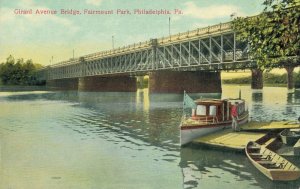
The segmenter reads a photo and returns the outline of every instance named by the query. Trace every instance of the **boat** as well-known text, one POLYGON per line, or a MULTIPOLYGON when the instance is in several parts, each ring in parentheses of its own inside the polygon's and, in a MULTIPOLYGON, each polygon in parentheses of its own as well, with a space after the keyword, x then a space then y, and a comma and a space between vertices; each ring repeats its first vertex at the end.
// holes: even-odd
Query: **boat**
POLYGON ((280 133, 280 136, 283 143, 288 145, 293 146, 300 138, 300 129, 286 129, 284 130, 280 133))
POLYGON ((268 149, 264 146, 252 141, 250 141, 247 145, 245 149, 245 152, 248 158, 253 165, 262 173, 270 179, 276 181, 288 181, 297 180, 300 176, 300 172, 299 168, 290 162, 286 159, 274 152, 268 149))
POLYGON ((239 125, 241 125, 248 122, 249 114, 246 108, 244 99, 202 99, 194 100, 185 93, 184 96, 184 114, 181 121, 180 128, 180 144, 184 145, 199 137, 204 136, 216 131, 221 130, 225 128, 230 128, 232 125, 231 108, 234 104, 237 105, 238 118, 237 121, 239 125))

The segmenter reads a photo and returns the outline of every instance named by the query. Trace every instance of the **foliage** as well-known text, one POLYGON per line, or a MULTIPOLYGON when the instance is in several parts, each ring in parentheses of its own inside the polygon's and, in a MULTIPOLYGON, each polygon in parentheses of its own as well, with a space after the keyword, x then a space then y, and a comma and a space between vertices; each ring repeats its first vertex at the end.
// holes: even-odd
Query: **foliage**
POLYGON ((263 4, 265 8, 261 14, 257 16, 246 18, 237 17, 233 22, 233 26, 237 33, 237 37, 239 40, 249 42, 249 54, 251 58, 257 62, 259 68, 264 69, 270 69, 277 66, 281 63, 287 63, 292 64, 295 62, 299 61, 300 49, 300 0, 265 0, 263 4), (294 59, 291 59, 292 56, 298 58, 294 59))
POLYGON ((15 60, 13 56, 11 56, 11 55, 7 58, 5 63, 0 64, 0 78, 3 85, 33 85, 37 84, 36 78, 35 75, 35 71, 39 68, 41 68, 41 65, 32 63, 32 60, 26 60, 25 62, 23 58, 15 60))

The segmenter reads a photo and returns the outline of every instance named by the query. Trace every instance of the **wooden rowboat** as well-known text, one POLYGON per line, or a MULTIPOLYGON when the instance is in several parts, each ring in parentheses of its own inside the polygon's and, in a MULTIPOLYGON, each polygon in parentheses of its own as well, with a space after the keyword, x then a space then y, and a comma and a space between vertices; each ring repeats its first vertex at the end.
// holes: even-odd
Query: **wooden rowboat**
POLYGON ((283 143, 288 145, 293 146, 300 138, 300 129, 287 129, 283 130, 280 134, 280 138, 281 137, 283 143))
POLYGON ((289 181, 298 179, 300 176, 300 172, 299 168, 287 160, 276 153, 260 145, 255 142, 250 141, 247 145, 245 149, 246 154, 249 159, 254 166, 261 172, 269 178, 269 179, 279 181, 289 181))

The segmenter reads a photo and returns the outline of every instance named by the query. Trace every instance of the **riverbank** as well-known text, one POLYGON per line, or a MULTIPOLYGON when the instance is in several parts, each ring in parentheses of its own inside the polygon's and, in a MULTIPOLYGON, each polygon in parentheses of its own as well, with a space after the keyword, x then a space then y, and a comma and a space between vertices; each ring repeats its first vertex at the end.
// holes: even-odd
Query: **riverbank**
MULTIPOLYGON (((264 73, 263 76, 264 85, 267 86, 274 86, 283 87, 287 85, 287 74, 283 74, 279 75, 279 74, 268 73, 264 73)), ((251 76, 242 76, 242 77, 227 79, 223 79, 222 82, 224 84, 231 84, 246 85, 251 84, 251 80, 252 80, 251 76)), ((300 72, 296 73, 294 73, 294 78, 295 86, 296 88, 300 88, 300 72)))

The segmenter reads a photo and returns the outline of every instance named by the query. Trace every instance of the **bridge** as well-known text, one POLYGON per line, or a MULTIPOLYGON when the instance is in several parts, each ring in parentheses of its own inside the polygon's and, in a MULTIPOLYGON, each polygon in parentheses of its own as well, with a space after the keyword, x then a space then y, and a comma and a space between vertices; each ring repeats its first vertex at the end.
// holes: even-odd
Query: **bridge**
MULTIPOLYGON (((185 90, 189 92, 221 92, 220 70, 252 69, 252 88, 262 88, 262 72, 256 68, 256 62, 251 60, 247 53, 248 47, 247 43, 238 41, 231 22, 228 22, 164 37, 133 44, 128 46, 116 48, 111 50, 99 52, 61 62, 41 69, 38 73, 40 80, 46 80, 48 85, 57 88, 67 88, 91 91, 95 90, 100 91, 136 91, 136 77, 139 76, 149 75, 149 90, 152 92, 181 92, 185 90)), ((292 69, 287 73, 292 75, 293 69, 292 69)))

